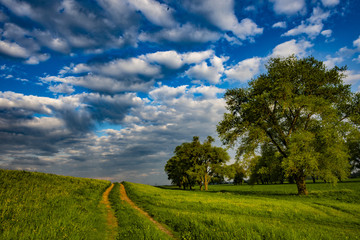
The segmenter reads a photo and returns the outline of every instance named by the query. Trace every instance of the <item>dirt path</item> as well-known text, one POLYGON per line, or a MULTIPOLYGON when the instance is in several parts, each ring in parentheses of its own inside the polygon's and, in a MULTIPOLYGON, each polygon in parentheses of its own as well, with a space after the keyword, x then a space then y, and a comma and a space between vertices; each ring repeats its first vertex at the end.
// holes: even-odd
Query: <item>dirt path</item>
POLYGON ((167 229, 161 224, 155 220, 146 212, 141 209, 127 196, 125 188, 122 183, 121 185, 120 183, 120 191, 121 195, 120 196, 121 200, 123 200, 129 203, 134 209, 138 210, 141 214, 145 216, 152 222, 162 231, 174 239, 175 239, 174 235, 167 229))
POLYGON ((105 205, 106 206, 107 218, 107 227, 108 225, 107 234, 107 239, 116 239, 117 235, 117 231, 118 225, 117 220, 111 207, 109 200, 109 194, 112 189, 114 186, 114 184, 110 184, 112 185, 108 188, 106 190, 103 194, 101 203, 105 205))

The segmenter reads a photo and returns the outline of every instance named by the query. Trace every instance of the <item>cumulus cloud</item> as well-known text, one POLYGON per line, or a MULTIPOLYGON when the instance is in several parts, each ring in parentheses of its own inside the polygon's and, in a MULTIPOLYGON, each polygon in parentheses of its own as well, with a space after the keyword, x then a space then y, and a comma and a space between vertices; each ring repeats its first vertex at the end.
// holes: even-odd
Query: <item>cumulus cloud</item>
POLYGON ((153 23, 157 25, 167 27, 171 27, 176 25, 176 23, 171 14, 174 11, 171 9, 165 4, 160 3, 154 0, 132 0, 127 2, 131 5, 137 10, 141 11, 148 20, 153 23))
POLYGON ((144 59, 150 62, 155 62, 157 63, 165 66, 172 69, 177 69, 181 67, 185 64, 189 64, 198 63, 210 58, 210 56, 214 54, 215 53, 211 50, 204 51, 200 52, 189 52, 181 54, 173 50, 169 51, 160 51, 153 53, 149 53, 145 55, 140 56, 139 58, 144 59))
POLYGON ((263 33, 263 28, 259 28, 252 20, 247 18, 243 19, 239 22, 234 12, 234 4, 233 0, 220 1, 212 0, 207 1, 187 1, 185 4, 189 10, 195 13, 199 14, 216 26, 222 30, 227 31, 232 31, 241 41, 263 33))
POLYGON ((304 0, 269 0, 274 3, 274 9, 275 13, 280 14, 292 15, 300 12, 307 8, 304 0))
POLYGON ((172 28, 165 28, 157 32, 152 33, 144 32, 140 34, 138 40, 146 42, 159 42, 168 41, 180 43, 202 43, 215 41, 219 39, 221 35, 217 32, 201 27, 195 26, 189 23, 187 23, 182 25, 178 25, 172 28))
POLYGON ((326 7, 333 7, 339 4, 340 2, 340 0, 321 0, 322 4, 326 7))
POLYGON ((297 41, 293 39, 280 44, 275 47, 272 52, 271 56, 274 57, 286 57, 290 55, 294 54, 300 57, 304 57, 307 53, 307 49, 312 47, 314 45, 308 41, 303 40, 299 41, 297 41))
POLYGON ((342 62, 345 60, 341 57, 332 57, 329 55, 326 56, 326 61, 324 61, 324 63, 328 68, 332 68, 337 64, 342 62))
POLYGON ((344 80, 345 83, 350 84, 355 84, 360 82, 360 73, 358 72, 356 72, 352 70, 347 70, 345 74, 346 76, 344 80))
POLYGON ((40 54, 31 56, 31 57, 24 62, 27 64, 29 64, 34 65, 47 60, 50 58, 50 55, 46 53, 42 54, 40 54))
POLYGON ((72 85, 66 84, 58 84, 56 85, 50 85, 49 88, 50 91, 56 93, 63 93, 70 94, 74 92, 75 90, 72 85))
POLYGON ((328 38, 332 35, 332 30, 328 29, 329 30, 324 30, 321 32, 321 36, 322 35, 328 38))
POLYGON ((353 42, 353 46, 360 50, 360 36, 355 40, 353 42))
MULTIPOLYGON (((322 32, 323 26, 324 26, 322 22, 327 19, 330 15, 330 12, 324 12, 321 8, 317 7, 315 9, 314 7, 311 17, 304 21, 298 26, 292 29, 291 29, 282 35, 283 36, 294 36, 302 34, 306 34, 307 35, 311 38, 315 38, 317 36, 322 32)), ((324 32, 327 33, 329 32, 324 32)))
POLYGON ((186 72, 187 75, 191 78, 195 80, 205 80, 213 84, 216 84, 220 82, 220 78, 221 78, 224 71, 224 68, 223 63, 229 59, 225 57, 220 57, 214 56, 214 57, 210 59, 210 61, 211 65, 210 65, 205 61, 192 67, 188 70, 186 72))
POLYGON ((191 141, 192 136, 197 135, 204 139, 209 135, 216 136, 216 125, 225 111, 225 101, 218 96, 225 90, 210 86, 191 87, 187 86, 172 87, 163 85, 155 88, 148 94, 151 99, 137 97, 136 94, 104 95, 92 93, 84 93, 55 99, 18 94, 11 92, 0 93, 0 119, 1 123, 0 140, 0 147, 2 154, 0 161, 0 167, 30 169, 76 176, 109 177, 114 180, 118 181, 126 179, 130 181, 141 182, 152 184, 158 183, 163 184, 167 182, 163 167, 166 162, 171 156, 175 147, 185 141, 191 141), (121 129, 102 128, 99 135, 91 132, 89 126, 95 127, 94 122, 107 122, 121 124, 121 129))
POLYGON ((5 41, 0 40, 0 53, 1 53, 8 56, 18 58, 27 58, 31 55, 30 54, 27 50, 16 43, 13 43, 5 41))
POLYGON ((63 67, 59 72, 59 76, 52 76, 50 75, 40 78, 41 81, 51 85, 50 90, 57 92, 61 91, 66 92, 70 89, 61 89, 68 85, 84 87, 93 90, 105 93, 114 93, 130 91, 140 91, 147 92, 155 82, 161 79, 165 76, 163 71, 167 72, 172 71, 176 74, 179 74, 186 69, 190 67, 186 73, 196 80, 206 80, 212 82, 218 82, 224 70, 223 63, 228 58, 222 57, 216 57, 213 50, 208 50, 197 52, 189 52, 179 53, 173 50, 168 51, 161 51, 145 54, 135 57, 124 59, 119 58, 108 62, 95 62, 87 64, 81 63, 63 67), (56 89, 53 85, 57 83, 62 83, 62 85, 56 85, 56 89), (205 61, 209 59, 210 67, 205 61))
POLYGON ((257 74, 259 73, 260 64, 262 59, 258 57, 254 57, 252 58, 243 60, 231 68, 226 70, 225 73, 228 79, 236 80, 241 82, 245 82, 251 79, 257 74))
POLYGON ((282 22, 278 22, 272 25, 272 28, 286 28, 287 26, 286 22, 284 21, 280 21, 282 22))
POLYGON ((89 74, 84 76, 51 76, 41 77, 40 80, 45 83, 54 83, 58 82, 71 85, 83 87, 92 90, 99 92, 106 93, 119 93, 123 92, 134 91, 147 92, 155 82, 151 81, 146 81, 142 79, 134 77, 133 78, 117 79, 109 77, 98 75, 89 74))

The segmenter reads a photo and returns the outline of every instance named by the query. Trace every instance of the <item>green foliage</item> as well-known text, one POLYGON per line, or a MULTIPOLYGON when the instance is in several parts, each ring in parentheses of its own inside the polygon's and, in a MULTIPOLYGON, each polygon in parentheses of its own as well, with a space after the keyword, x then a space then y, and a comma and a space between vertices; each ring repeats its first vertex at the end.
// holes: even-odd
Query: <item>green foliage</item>
POLYGON ((118 219, 118 234, 117 239, 127 239, 146 240, 155 239, 153 240, 164 239, 172 239, 161 231, 148 219, 130 206, 126 201, 120 200, 120 187, 119 183, 115 183, 113 188, 109 195, 109 199, 111 203, 112 208, 114 209, 116 218, 118 219))
MULTIPOLYGON (((245 161, 251 162, 261 146, 271 144, 282 157, 281 167, 286 175, 294 177, 298 187, 298 194, 306 194, 305 178, 309 175, 319 177, 330 182, 334 182, 347 176, 349 172, 349 166, 348 145, 346 145, 346 139, 350 132, 358 131, 357 127, 360 123, 360 93, 352 93, 349 85, 342 84, 346 68, 337 68, 327 69, 323 63, 311 57, 300 59, 293 56, 286 58, 271 58, 266 66, 268 71, 250 82, 248 89, 231 89, 226 92, 225 96, 228 112, 224 114, 224 118, 218 125, 217 130, 224 144, 232 147, 239 145, 236 153, 239 160, 242 156, 245 161)), ((258 174, 265 175, 270 173, 270 165, 256 170, 258 174)))
POLYGON ((249 182, 252 184, 261 182, 263 184, 275 183, 278 182, 283 183, 285 179, 284 170, 282 166, 282 157, 277 151, 274 145, 269 143, 261 145, 261 155, 253 157, 250 161, 249 168, 250 173, 250 177, 249 182))
POLYGON ((110 182, 100 180, 60 176, 49 174, 22 171, 4 170, 0 169, 0 239, 102 239, 106 232, 106 222, 104 209, 99 204, 104 190, 109 186, 110 182))
POLYGON ((151 214, 157 220, 165 223, 183 239, 324 239, 359 239, 360 209, 358 200, 360 196, 360 181, 355 182, 342 182, 334 186, 326 184, 308 184, 309 195, 305 197, 296 196, 292 184, 263 185, 211 185, 208 192, 196 191, 179 191, 171 187, 157 188, 146 185, 129 183, 125 183, 128 194, 136 203, 151 214))
POLYGON ((360 173, 360 131, 353 131, 348 135, 347 140, 347 142, 346 143, 349 149, 350 159, 351 169, 354 174, 359 173, 360 173))
POLYGON ((200 190, 204 184, 205 190, 207 190, 209 183, 214 175, 220 175, 223 164, 230 160, 230 158, 226 150, 220 147, 212 146, 213 138, 209 136, 203 144, 199 141, 199 137, 195 136, 191 143, 184 143, 176 147, 174 154, 176 155, 169 159, 165 166, 165 170, 168 175, 169 180, 174 184, 185 189, 188 185, 190 188, 197 182, 200 186, 200 190))

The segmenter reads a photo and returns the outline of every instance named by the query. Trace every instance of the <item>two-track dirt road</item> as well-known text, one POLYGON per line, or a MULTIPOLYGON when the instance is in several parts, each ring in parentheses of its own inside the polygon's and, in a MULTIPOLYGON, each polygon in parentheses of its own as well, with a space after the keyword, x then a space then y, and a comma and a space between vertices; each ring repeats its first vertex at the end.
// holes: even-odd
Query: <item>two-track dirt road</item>
MULTIPOLYGON (((100 202, 106 206, 107 216, 107 222, 108 228, 107 235, 107 239, 116 239, 117 235, 118 222, 112 209, 109 200, 109 194, 114 186, 114 184, 110 184, 112 185, 103 193, 102 201, 100 202)), ((131 207, 132 207, 147 218, 153 223, 162 231, 168 235, 172 238, 175 239, 175 237, 166 227, 155 220, 146 212, 140 208, 127 196, 125 188, 123 184, 120 184, 120 199, 129 203, 131 207)))

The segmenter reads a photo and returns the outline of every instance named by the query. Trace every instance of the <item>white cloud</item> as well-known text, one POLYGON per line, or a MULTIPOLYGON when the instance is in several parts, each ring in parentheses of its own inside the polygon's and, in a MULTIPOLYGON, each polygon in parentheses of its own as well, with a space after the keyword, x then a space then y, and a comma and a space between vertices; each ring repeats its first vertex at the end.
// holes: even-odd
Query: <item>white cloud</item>
POLYGON ((287 26, 286 22, 284 21, 280 22, 278 22, 272 25, 272 28, 286 28, 287 26))
POLYGON ((198 43, 206 42, 210 42, 218 40, 220 38, 220 34, 216 32, 208 30, 208 29, 195 26, 189 23, 180 26, 179 25, 173 28, 166 28, 154 33, 146 33, 144 32, 140 34, 138 38, 140 41, 157 42, 167 41, 187 43, 192 42, 200 42, 198 43))
POLYGON ((214 53, 214 51, 212 50, 205 50, 207 51, 195 52, 189 52, 182 54, 183 60, 185 63, 190 64, 195 63, 199 63, 211 57, 214 53))
POLYGON ((351 70, 347 70, 345 74, 346 76, 344 80, 345 83, 350 84, 355 84, 360 82, 360 73, 357 73, 351 70))
POLYGON ((33 33, 34 36, 38 39, 40 43, 49 48, 55 51, 63 53, 67 53, 70 51, 70 47, 68 43, 65 39, 58 37, 54 37, 49 31, 45 31, 35 30, 33 33))
POLYGON ((180 54, 179 55, 176 51, 170 50, 172 51, 161 51, 154 53, 146 54, 145 56, 141 56, 139 57, 148 60, 146 61, 152 62, 156 62, 169 68, 173 69, 177 69, 183 66, 184 63, 182 58, 180 54))
POLYGON ((360 55, 358 55, 358 57, 353 59, 353 61, 360 63, 360 55))
POLYGON ((88 74, 88 75, 78 77, 72 76, 63 77, 53 76, 48 76, 40 78, 41 82, 48 83, 59 82, 76 86, 80 86, 86 88, 96 91, 110 93, 114 93, 130 91, 136 91, 145 92, 149 90, 154 83, 154 81, 143 81, 139 79, 134 78, 134 79, 127 80, 121 79, 119 80, 112 78, 99 75, 88 74))
POLYGON ((0 53, 2 53, 9 56, 17 58, 27 58, 30 56, 30 52, 26 49, 16 43, 13 43, 5 41, 0 40, 0 53))
POLYGON ((328 38, 332 35, 332 30, 328 29, 329 30, 323 30, 321 33, 322 35, 328 38))
POLYGON ((128 75, 136 75, 138 74, 148 76, 154 76, 160 73, 160 71, 158 67, 154 65, 151 65, 145 61, 141 59, 137 58, 130 58, 128 59, 120 59, 114 60, 108 63, 103 64, 95 67, 100 72, 104 75, 115 77, 120 77, 128 75))
POLYGON ((75 90, 72 85, 66 84, 56 84, 58 85, 53 85, 49 86, 49 90, 52 92, 57 93, 63 93, 70 94, 74 92, 75 90))
POLYGON ((221 78, 224 71, 223 62, 227 61, 229 59, 227 58, 214 56, 210 61, 211 64, 210 67, 206 61, 192 67, 188 70, 187 69, 186 73, 191 79, 198 80, 205 80, 211 83, 216 84, 220 82, 220 78, 221 78))
POLYGON ((13 3, 15 2, 11 0, 2 0, 2 4, 3 4, 14 12, 16 15, 21 16, 26 16, 32 18, 33 18, 35 14, 33 9, 32 8, 28 3, 24 2, 14 1, 17 3, 13 3))
POLYGON ((306 34, 310 36, 308 37, 315 37, 320 34, 321 31, 323 27, 323 24, 308 25, 303 22, 302 23, 302 24, 288 31, 281 36, 294 36, 302 34, 306 34))
POLYGON ((189 52, 181 54, 173 50, 169 51, 161 51, 140 56, 139 58, 150 62, 155 62, 157 63, 165 66, 172 69, 177 69, 181 67, 185 64, 189 64, 198 63, 203 61, 206 59, 210 58, 211 54, 212 56, 214 51, 210 50, 199 52, 189 52))
POLYGON ((322 22, 327 19, 330 15, 330 13, 328 12, 324 12, 318 7, 313 9, 313 12, 310 18, 305 21, 301 21, 303 22, 298 26, 294 28, 289 30, 281 36, 294 36, 302 34, 306 34, 307 35, 311 38, 315 38, 317 36, 322 32, 323 26, 324 26, 322 22))
POLYGON ((201 98, 204 99, 216 99, 218 94, 223 94, 225 91, 225 89, 218 88, 214 86, 197 86, 199 87, 192 86, 189 91, 189 93, 196 94, 201 94, 201 98))
POLYGON ((149 21, 155 24, 160 26, 171 27, 176 25, 176 23, 172 17, 171 13, 174 11, 171 9, 165 4, 160 3, 154 0, 129 0, 128 3, 133 6, 137 10, 141 11, 149 21))
POLYGON ((281 14, 292 15, 305 10, 306 8, 305 1, 303 0, 269 0, 274 3, 274 10, 277 14, 281 14))
POLYGON ((326 7, 333 7, 339 4, 340 2, 340 0, 321 0, 322 4, 326 7))
POLYGON ((50 55, 46 53, 42 54, 40 54, 31 56, 31 57, 25 61, 26 64, 35 65, 40 63, 38 62, 42 62, 48 60, 50 57, 50 55))
POLYGON ((230 79, 237 80, 241 82, 245 82, 249 80, 259 73, 259 70, 261 62, 261 58, 257 57, 252 57, 254 58, 246 59, 240 62, 233 67, 225 71, 225 73, 228 79, 230 79))
POLYGON ((353 42, 353 46, 360 50, 360 36, 355 40, 353 42))
POLYGON ((247 18, 243 19, 239 22, 234 12, 234 4, 233 0, 218 1, 216 0, 209 0, 207 1, 188 1, 186 4, 190 11, 200 14, 208 20, 214 25, 225 31, 231 31, 238 37, 243 40, 247 39, 248 37, 252 37, 259 34, 262 34, 264 28, 259 28, 252 20, 247 18))
POLYGON ((153 99, 157 101, 166 101, 177 98, 182 96, 186 93, 188 86, 186 85, 181 86, 177 87, 173 87, 165 85, 154 89, 149 93, 149 96, 153 99))
POLYGON ((300 57, 304 57, 307 53, 307 49, 312 47, 314 45, 308 41, 303 40, 299 41, 297 41, 294 39, 277 45, 273 50, 271 56, 274 57, 287 57, 290 55, 294 54, 300 57))
POLYGON ((333 58, 329 55, 327 55, 326 58, 328 60, 324 61, 324 63, 328 68, 332 68, 338 63, 340 63, 344 61, 345 60, 341 57, 335 57, 333 58))

